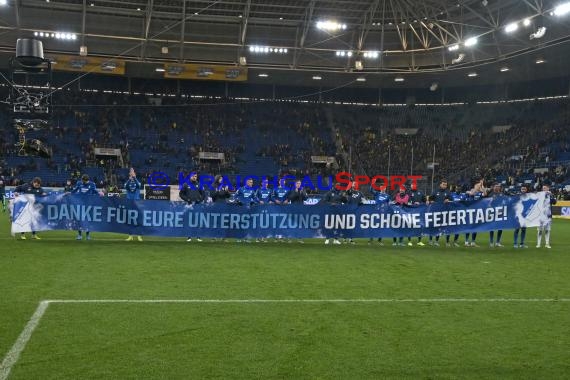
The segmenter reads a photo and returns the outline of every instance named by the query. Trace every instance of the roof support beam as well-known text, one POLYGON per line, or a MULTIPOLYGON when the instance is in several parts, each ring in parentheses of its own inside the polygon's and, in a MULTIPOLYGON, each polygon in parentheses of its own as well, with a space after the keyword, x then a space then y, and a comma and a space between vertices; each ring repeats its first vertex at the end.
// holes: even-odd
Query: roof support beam
POLYGON ((357 46, 358 51, 362 51, 364 43, 368 34, 370 30, 380 2, 380 0, 375 0, 371 5, 366 11, 363 18, 363 21, 358 39, 357 46))
POLYGON ((315 0, 311 0, 305 11, 304 18, 302 24, 302 31, 300 35, 300 39, 296 38, 296 47, 294 51, 293 60, 293 69, 297 69, 299 58, 303 51, 305 43, 306 37, 310 28, 313 13, 315 4, 315 0))
POLYGON ((527 0, 523 0, 524 3, 526 4, 537 13, 541 13, 536 2, 536 0, 534 4, 527 0))
POLYGON ((15 0, 14 7, 16 22, 16 28, 18 32, 18 36, 19 35, 20 25, 20 17, 19 12, 20 0, 15 0))
POLYGON ((184 58, 185 37, 186 15, 186 0, 182 0, 182 14, 181 27, 180 38, 179 45, 180 43, 179 52, 179 62, 183 62, 184 58))
POLYGON ((85 45, 85 41, 86 21, 86 12, 87 6, 86 4, 87 0, 83 0, 82 5, 82 18, 81 37, 81 44, 82 46, 85 45))
POLYGON ((240 39, 240 45, 243 47, 245 43, 246 36, 248 24, 251 5, 251 0, 247 0, 245 8, 243 17, 241 34, 240 39))
POLYGON ((148 0, 145 19, 144 26, 143 36, 144 40, 141 51, 141 59, 145 59, 146 55, 146 51, 148 42, 150 28, 151 18, 152 20, 153 4, 154 0, 148 0))
POLYGON ((494 22, 490 21, 485 17, 475 10, 466 4, 465 4, 461 2, 459 3, 468 10, 474 15, 483 21, 491 28, 496 28, 499 26, 494 22))

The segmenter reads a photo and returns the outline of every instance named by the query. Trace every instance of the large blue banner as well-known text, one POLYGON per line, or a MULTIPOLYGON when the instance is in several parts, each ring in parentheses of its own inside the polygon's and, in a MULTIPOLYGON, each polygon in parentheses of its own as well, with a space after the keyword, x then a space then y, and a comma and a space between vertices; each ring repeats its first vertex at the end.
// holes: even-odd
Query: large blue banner
POLYGON ((388 204, 378 205, 267 205, 243 206, 224 204, 189 205, 182 202, 152 201, 133 201, 121 198, 73 195, 54 195, 38 198, 28 195, 20 196, 13 201, 12 220, 12 233, 32 231, 84 229, 94 231, 130 234, 179 237, 246 238, 278 237, 305 238, 344 237, 348 238, 377 237, 411 237, 423 235, 451 234, 537 226, 550 220, 550 195, 543 192, 511 197, 503 196, 470 202, 460 202, 402 207, 388 204))

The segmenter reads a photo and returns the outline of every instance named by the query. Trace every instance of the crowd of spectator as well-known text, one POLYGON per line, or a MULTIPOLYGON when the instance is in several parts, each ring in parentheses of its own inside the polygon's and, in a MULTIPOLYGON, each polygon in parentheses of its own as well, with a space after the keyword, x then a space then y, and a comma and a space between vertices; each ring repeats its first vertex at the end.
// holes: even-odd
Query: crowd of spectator
POLYGON ((64 180, 82 173, 86 168, 99 166, 105 169, 105 178, 98 178, 99 183, 122 181, 123 177, 113 179, 108 176, 120 166, 115 160, 95 156, 94 148, 120 148, 124 167, 134 166, 142 177, 156 171, 198 171, 202 173, 242 174, 243 165, 258 158, 270 159, 278 170, 276 174, 313 175, 318 174, 331 175, 342 169, 351 169, 362 174, 431 174, 428 164, 435 162, 437 179, 444 177, 455 183, 468 184, 473 177, 504 178, 506 182, 518 182, 521 178, 538 183, 544 182, 563 183, 568 177, 568 163, 570 159, 570 104, 567 100, 447 106, 411 106, 389 107, 336 106, 287 102, 241 103, 224 99, 215 103, 165 98, 153 100, 153 106, 145 96, 81 93, 69 91, 55 98, 49 126, 39 131, 31 131, 29 137, 39 138, 52 148, 53 156, 48 159, 25 158, 17 161, 19 133, 15 128, 6 128, 7 133, 0 135, 0 146, 3 152, 2 174, 13 182, 39 171, 54 173, 64 180), (325 165, 312 163, 312 156, 334 157, 334 163, 325 165), (200 159, 200 152, 223 153, 223 159, 200 159), (543 173, 534 173, 536 167, 545 168, 543 173))

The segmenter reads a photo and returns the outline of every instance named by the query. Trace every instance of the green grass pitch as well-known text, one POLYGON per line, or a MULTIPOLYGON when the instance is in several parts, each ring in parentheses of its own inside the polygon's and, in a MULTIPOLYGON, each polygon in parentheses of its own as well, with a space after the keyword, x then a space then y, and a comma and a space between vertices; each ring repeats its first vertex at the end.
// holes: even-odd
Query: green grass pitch
POLYGON ((183 239, 145 238, 145 242, 126 242, 123 235, 93 233, 93 241, 74 241, 74 231, 41 232, 42 241, 16 240, 10 236, 7 216, 0 213, 0 361, 10 352, 41 300, 391 300, 416 300, 408 302, 251 302, 131 303, 50 303, 9 374, 8 379, 565 379, 570 378, 570 301, 520 301, 532 299, 570 299, 570 221, 556 220, 552 232, 552 249, 536 249, 536 228, 529 229, 527 240, 530 249, 512 249, 512 231, 504 232, 504 248, 488 248, 488 233, 478 235, 479 248, 454 248, 371 246, 361 239, 357 245, 325 246, 322 240, 286 243, 187 242, 183 239), (452 299, 477 299, 481 301, 447 302, 452 299), (485 302, 489 299, 512 299, 504 302, 485 302))

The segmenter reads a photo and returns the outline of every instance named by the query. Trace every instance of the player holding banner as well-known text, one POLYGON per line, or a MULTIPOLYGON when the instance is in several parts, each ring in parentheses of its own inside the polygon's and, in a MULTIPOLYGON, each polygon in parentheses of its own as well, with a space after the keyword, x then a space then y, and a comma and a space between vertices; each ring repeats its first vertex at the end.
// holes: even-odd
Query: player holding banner
MULTIPOLYGON (((41 186, 41 180, 39 177, 35 177, 31 182, 32 183, 27 183, 17 186, 14 191, 14 196, 17 197, 21 194, 31 194, 37 197, 42 197, 48 195, 41 186)), ((32 238, 40 241, 40 237, 36 233, 36 231, 32 230, 32 238)), ((25 234, 22 231, 20 238, 21 240, 25 240, 26 238, 25 234)))
MULTIPOLYGON (((354 206, 359 206, 363 204, 363 196, 362 192, 358 189, 358 183, 353 181, 350 186, 352 187, 346 191, 346 203, 349 204, 356 205, 354 206)), ((352 244, 356 244, 352 237, 347 240, 345 237, 344 242, 347 243, 352 244)))
MULTIPOLYGON (((437 203, 442 204, 448 203, 452 201, 451 197, 451 193, 448 188, 448 183, 446 179, 442 179, 440 182, 439 189, 432 194, 429 198, 429 204, 437 203)), ((439 246, 440 233, 436 237, 435 242, 433 241, 433 237, 431 234, 429 237, 429 246, 439 246)))
MULTIPOLYGON (((389 204, 391 196, 385 192, 386 188, 385 186, 379 188, 379 190, 377 190, 373 185, 372 190, 372 194, 376 203, 376 205, 389 204)), ((379 244, 379 245, 383 246, 382 238, 378 238, 377 240, 379 244)), ((370 238, 368 244, 372 244, 373 242, 373 238, 370 238)))
MULTIPOLYGON (((503 247, 501 241, 503 230, 500 229, 496 231, 496 241, 495 238, 495 231, 489 231, 489 245, 491 248, 496 247, 503 247)), ((501 198, 504 196, 502 189, 501 183, 494 183, 492 190, 489 194, 488 197, 493 199, 492 203, 499 203, 501 198)))
MULTIPOLYGON (((484 186, 484 178, 479 178, 471 190, 466 193, 468 201, 477 201, 483 198, 486 194, 488 190, 484 186)), ((469 233, 468 231, 465 235, 465 247, 479 247, 476 242, 477 234, 478 233, 474 232, 469 233)))
MULTIPOLYGON (((527 227, 523 227, 519 228, 514 229, 514 248, 527 248, 529 247, 525 245, 525 239, 526 235, 527 227), (518 241, 519 235, 519 231, 520 233, 520 244, 517 244, 519 240, 518 241)), ((522 185, 520 191, 520 195, 524 195, 528 192, 528 188, 527 185, 522 185)))
MULTIPOLYGON (((423 204, 426 204, 427 200, 425 194, 419 190, 418 189, 414 189, 412 188, 409 192, 410 196, 410 200, 409 205, 412 207, 416 207, 423 204)), ((422 242, 422 236, 421 232, 418 236, 417 246, 424 246, 426 245, 422 242)), ((408 246, 411 246, 411 238, 408 238, 408 246)))

